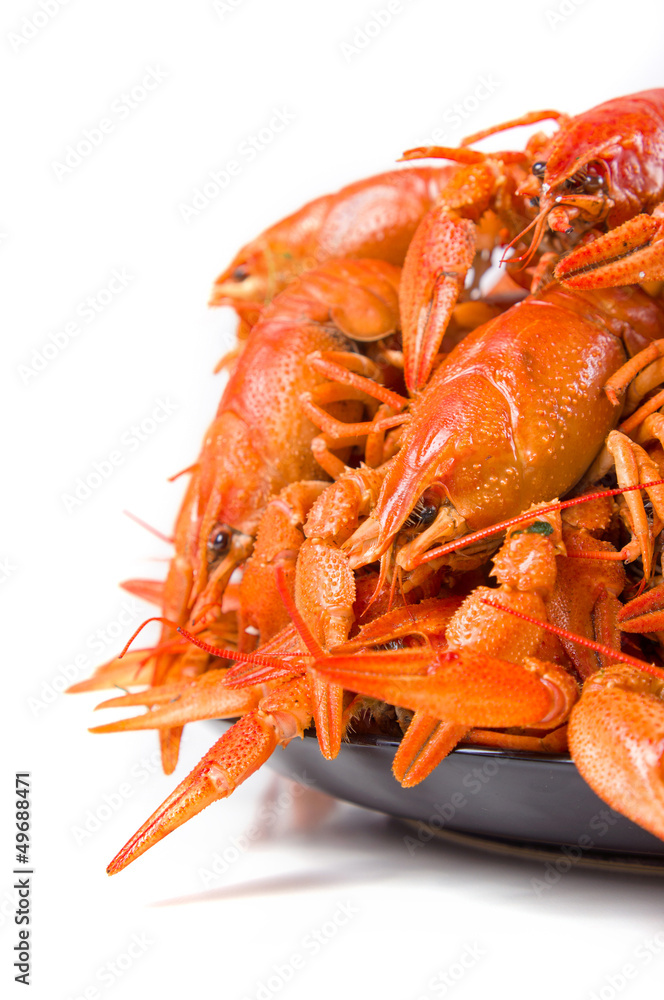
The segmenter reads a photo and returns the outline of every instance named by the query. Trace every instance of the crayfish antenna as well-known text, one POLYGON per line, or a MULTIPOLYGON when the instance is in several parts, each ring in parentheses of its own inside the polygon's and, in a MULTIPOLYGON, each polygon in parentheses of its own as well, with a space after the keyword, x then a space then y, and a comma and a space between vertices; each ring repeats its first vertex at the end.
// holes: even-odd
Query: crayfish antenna
POLYGON ((122 512, 137 524, 142 527, 161 540, 169 544, 174 544, 175 539, 171 536, 165 534, 128 510, 122 512))
POLYGON ((579 644, 593 650, 614 661, 626 664, 658 679, 664 680, 664 670, 650 663, 638 659, 606 645, 575 634, 568 630, 532 617, 491 599, 481 598, 483 604, 499 609, 522 620, 535 624, 546 631, 579 644))
POLYGON ((457 537, 453 541, 426 551, 413 560, 414 567, 454 552, 499 533, 517 524, 530 521, 535 521, 541 515, 563 510, 569 507, 606 497, 612 497, 643 489, 664 485, 664 480, 657 480, 641 483, 594 492, 563 501, 555 501, 549 504, 533 506, 526 511, 514 517, 469 534, 457 537))

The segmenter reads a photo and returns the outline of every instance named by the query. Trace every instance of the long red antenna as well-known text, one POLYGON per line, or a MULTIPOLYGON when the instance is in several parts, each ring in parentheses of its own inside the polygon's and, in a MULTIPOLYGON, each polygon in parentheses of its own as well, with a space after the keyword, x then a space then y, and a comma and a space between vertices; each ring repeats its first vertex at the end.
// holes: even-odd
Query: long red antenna
POLYGON ((195 634, 167 618, 159 616, 155 616, 144 621, 137 629, 126 644, 118 658, 122 658, 134 640, 145 626, 151 622, 158 621, 173 628, 187 640, 212 655, 238 662, 246 662, 269 667, 282 667, 284 661, 291 657, 301 658, 301 654, 283 654, 278 657, 274 657, 258 653, 242 653, 235 650, 215 646, 202 640, 195 634))
POLYGON ((539 515, 550 513, 593 500, 622 494, 626 492, 643 489, 654 486, 664 485, 664 479, 620 488, 616 488, 561 501, 523 513, 517 516, 455 540, 451 542, 428 551, 420 556, 415 563, 416 566, 440 557, 449 553, 465 547, 494 534, 498 533, 514 525, 525 521, 536 520, 539 515))
POLYGON ((250 653, 243 653, 233 650, 214 646, 202 640, 181 626, 177 626, 177 631, 196 646, 213 655, 238 662, 245 662, 273 668, 282 668, 285 661, 292 657, 296 659, 302 659, 302 654, 283 654, 278 657, 271 656, 254 652, 250 653))
POLYGON ((174 538, 166 535, 143 520, 136 515, 129 511, 126 510, 122 512, 136 523, 160 539, 170 544, 174 544, 174 538))
POLYGON ((275 570, 276 583, 281 598, 304 644, 311 655, 316 659, 325 658, 325 652, 313 635, 297 608, 289 590, 283 565, 278 565, 275 570))
POLYGON ((518 618, 540 627, 549 632, 572 641, 616 660, 626 663, 654 676, 661 680, 664 676, 664 671, 660 668, 623 653, 605 645, 575 634, 569 631, 505 606, 496 601, 486 598, 480 598, 481 603, 506 612, 518 618))
POLYGON ((193 473, 198 468, 199 464, 198 461, 174 474, 167 479, 168 482, 174 482, 180 477, 184 475, 189 473, 193 473))
POLYGON ((177 624, 166 618, 155 616, 147 619, 141 623, 126 643, 118 657, 118 659, 123 658, 134 641, 146 625, 154 621, 158 621, 176 628, 177 624))

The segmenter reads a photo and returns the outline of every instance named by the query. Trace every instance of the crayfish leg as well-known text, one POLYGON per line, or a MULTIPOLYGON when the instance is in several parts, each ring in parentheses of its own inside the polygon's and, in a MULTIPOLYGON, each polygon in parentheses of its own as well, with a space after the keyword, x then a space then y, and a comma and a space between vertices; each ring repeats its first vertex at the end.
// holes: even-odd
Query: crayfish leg
POLYGON ((172 793, 133 836, 106 868, 109 875, 120 871, 155 844, 213 802, 230 795, 237 785, 252 773, 271 755, 277 744, 275 730, 257 713, 250 713, 233 726, 211 749, 172 793))
POLYGON ((664 630, 664 583, 660 583, 623 605, 618 615, 619 626, 622 631, 642 633, 655 632, 664 630))
POLYGON ((343 687, 337 684, 331 684, 316 675, 310 675, 309 680, 313 711, 320 750, 324 757, 329 760, 334 759, 339 753, 343 731, 343 708, 344 692, 343 687))
POLYGON ((464 742, 474 745, 494 747, 505 750, 513 750, 537 753, 562 754, 568 751, 567 725, 565 724, 542 736, 509 733, 493 730, 487 730, 475 728, 469 731, 464 737, 464 742))
POLYGON ((557 280, 567 287, 581 289, 604 288, 664 279, 664 219, 644 214, 634 217, 617 228, 574 250, 560 261, 554 272, 557 280))
POLYGON ((474 133, 465 137, 461 143, 462 148, 476 143, 485 138, 516 127, 530 125, 549 120, 557 122, 561 127, 571 120, 568 114, 549 109, 541 111, 530 112, 518 117, 474 133))
POLYGON ((281 564, 291 593, 294 587, 296 559, 304 539, 302 527, 314 502, 330 484, 322 481, 301 481, 287 486, 269 501, 258 528, 254 550, 245 566, 240 588, 240 615, 239 638, 241 651, 249 651, 251 635, 259 634, 261 645, 275 636, 291 622, 288 613, 280 598, 275 579, 274 565, 281 564))
MULTIPOLYGON (((298 560, 295 587, 295 600, 304 621, 309 627, 316 643, 325 648, 342 643, 346 640, 354 619, 353 608, 356 592, 354 575, 348 564, 347 557, 335 546, 319 537, 308 537, 300 549, 298 560)), ((312 707, 320 749, 325 758, 334 759, 339 752, 343 731, 343 686, 311 673, 309 679, 312 707)), ((305 533, 312 529, 305 526, 305 533)))
MULTIPOLYGON (((576 636, 580 635, 620 650, 620 637, 617 620, 621 605, 618 599, 627 582, 622 560, 607 557, 620 555, 610 543, 596 539, 588 531, 572 529, 566 525, 564 535, 568 556, 558 556, 556 587, 547 603, 547 613, 551 622, 576 636)), ((581 645, 572 638, 561 636, 560 641, 567 655, 575 666, 581 678, 589 677, 605 664, 605 656, 581 645)))

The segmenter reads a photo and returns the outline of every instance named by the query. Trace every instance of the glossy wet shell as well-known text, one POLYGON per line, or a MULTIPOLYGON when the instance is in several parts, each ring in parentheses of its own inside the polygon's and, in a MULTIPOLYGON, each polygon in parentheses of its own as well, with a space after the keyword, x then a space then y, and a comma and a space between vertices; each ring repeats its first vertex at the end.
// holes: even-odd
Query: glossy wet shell
POLYGON ((582 775, 595 792, 609 804, 660 838, 664 836, 664 792, 662 784, 662 767, 664 759, 664 717, 660 689, 657 695, 647 693, 647 684, 633 671, 628 672, 619 666, 612 666, 601 676, 586 684, 583 695, 572 713, 569 728, 570 751, 582 775))
POLYGON ((621 341, 608 330, 601 311, 585 302, 586 319, 568 305, 580 301, 554 289, 538 298, 531 297, 472 333, 446 358, 414 405, 412 425, 384 483, 375 514, 380 521, 383 542, 397 531, 423 491, 438 481, 473 531, 517 514, 531 504, 565 494, 584 473, 618 419, 620 410, 610 404, 602 388, 608 377, 626 360, 621 341))
POLYGON ((271 227, 240 250, 229 267, 218 277, 213 294, 213 304, 219 304, 225 296, 268 300, 285 288, 297 275, 334 257, 357 258, 375 258, 401 265, 416 228, 424 214, 435 204, 442 187, 457 168, 451 165, 440 168, 421 167, 392 171, 356 182, 335 193, 316 199, 271 227), (237 267, 248 269, 252 276, 252 281, 234 286, 231 276, 237 267), (248 286, 253 286, 251 295, 247 296, 248 286))
POLYGON ((664 89, 653 89, 606 102, 571 119, 554 138, 548 159, 544 181, 554 192, 567 179, 592 160, 603 160, 608 167, 610 195, 616 204, 607 217, 610 226, 616 226, 642 211, 650 210, 664 195, 664 89))
POLYGON ((319 431, 303 414, 299 406, 299 396, 325 379, 306 364, 307 355, 315 351, 341 351, 354 349, 351 342, 332 327, 274 320, 271 324, 262 323, 250 337, 240 365, 229 381, 221 401, 217 417, 208 432, 202 469, 199 509, 204 511, 214 488, 219 494, 218 519, 249 534, 255 530, 268 498, 291 482, 320 477, 321 471, 312 454, 311 441, 319 431))

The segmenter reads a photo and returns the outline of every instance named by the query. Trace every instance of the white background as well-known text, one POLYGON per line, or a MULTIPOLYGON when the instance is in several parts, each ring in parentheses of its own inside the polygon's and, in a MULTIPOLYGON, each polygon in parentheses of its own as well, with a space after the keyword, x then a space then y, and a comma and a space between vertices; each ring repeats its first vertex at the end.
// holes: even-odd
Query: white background
MULTIPOLYGON (((163 576, 168 548, 121 514, 125 508, 169 532, 183 486, 165 479, 193 460, 222 388, 211 367, 233 339, 232 315, 205 308, 211 282, 243 242, 306 200, 390 166, 401 151, 444 129, 452 145, 468 132, 542 106, 577 112, 614 96, 662 84, 663 7, 645 0, 458 4, 402 0, 386 27, 361 51, 341 48, 383 3, 234 0, 218 10, 208 1, 69 0, 42 28, 37 0, 5 0, 0 14, 2 174, 0 266, 5 357, 1 377, 3 514, 0 535, 4 715, 0 899, 3 981, 12 979, 11 787, 14 770, 32 770, 34 816, 33 998, 187 996, 206 998, 355 996, 432 997, 445 995, 439 976, 465 955, 470 967, 448 992, 457 998, 531 994, 540 998, 659 995, 663 962, 634 956, 662 930, 660 881, 573 870, 538 895, 532 884, 544 874, 543 864, 499 860, 457 848, 429 846, 410 857, 400 827, 386 818, 307 793, 279 810, 279 821, 207 885, 202 873, 246 831, 262 804, 288 787, 266 770, 111 880, 103 872, 109 859, 174 785, 155 769, 155 735, 90 736, 96 696, 64 697, 56 691, 77 655, 76 680, 116 652, 149 608, 134 601, 131 624, 115 627, 127 598, 116 583, 131 576, 163 576), (181 215, 197 187, 233 157, 242 163, 241 174, 188 224, 181 215), (125 461, 86 501, 68 512, 62 497, 118 446, 125 461), (110 111, 114 129, 80 164, 59 179, 54 164, 110 111), (277 107, 296 119, 251 162, 238 152, 240 144, 268 122, 277 107), (129 284, 92 323, 80 317, 79 304, 105 287, 114 268, 132 275, 129 284), (124 433, 148 416, 161 398, 177 407, 135 451, 124 433), (39 371, 25 372, 53 334, 76 320, 80 333, 39 371), (166 77, 131 114, 110 110, 152 69, 166 77), (343 903, 353 914, 315 953, 306 936, 338 916, 343 903), (266 994, 261 988, 279 966, 285 979, 293 953, 304 955, 304 968, 266 994), (133 934, 144 935, 145 949, 130 962, 125 956, 133 934), (466 107, 467 122, 450 127, 448 115, 456 101, 466 107), (482 78, 491 80, 492 94, 479 102, 472 98, 482 78), (88 837, 79 832, 97 811, 105 818, 88 837), (621 987, 620 968, 634 963, 636 976, 621 987), (109 818, 104 795, 120 805, 109 818), (107 964, 120 961, 121 979, 107 964), (95 639, 98 628, 117 636, 95 639)), ((185 774, 215 737, 208 723, 187 729, 178 776, 185 774)))

